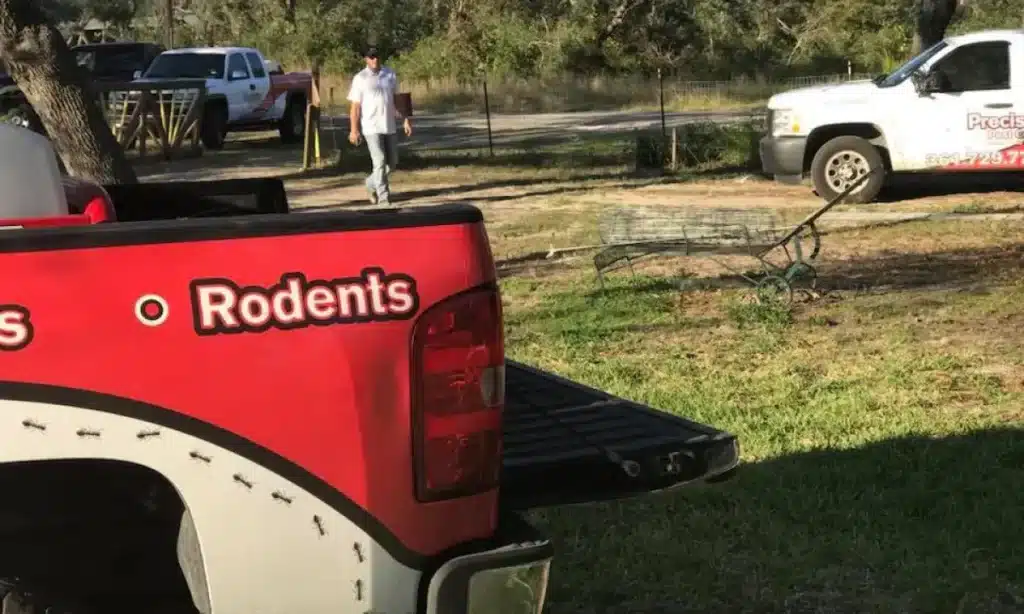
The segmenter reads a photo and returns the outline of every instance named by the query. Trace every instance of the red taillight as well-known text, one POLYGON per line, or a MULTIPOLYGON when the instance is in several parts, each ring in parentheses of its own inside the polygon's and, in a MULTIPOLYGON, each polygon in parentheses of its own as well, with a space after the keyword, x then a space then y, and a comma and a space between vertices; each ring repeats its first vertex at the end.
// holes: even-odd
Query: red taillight
POLYGON ((492 489, 498 485, 501 462, 501 421, 504 402, 504 353, 500 298, 496 288, 488 287, 452 297, 426 311, 417 321, 413 335, 413 400, 414 454, 417 500, 432 501, 473 494, 492 489))
POLYGON ((83 214, 90 219, 90 223, 95 224, 109 221, 113 221, 114 215, 113 207, 108 198, 103 195, 93 197, 83 209, 83 214))

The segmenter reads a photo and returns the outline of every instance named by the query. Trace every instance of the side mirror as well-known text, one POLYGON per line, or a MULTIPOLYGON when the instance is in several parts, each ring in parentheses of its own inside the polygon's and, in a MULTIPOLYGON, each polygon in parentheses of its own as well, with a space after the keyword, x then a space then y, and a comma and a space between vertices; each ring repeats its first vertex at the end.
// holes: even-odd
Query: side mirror
POLYGON ((937 70, 929 73, 926 77, 924 83, 924 88, 927 94, 948 91, 950 87, 948 78, 942 71, 937 70))
POLYGON ((241 70, 233 70, 229 76, 229 80, 240 80, 247 79, 248 75, 245 71, 241 70))
POLYGON ((920 97, 944 91, 944 85, 945 79, 943 74, 938 70, 933 70, 926 73, 915 72, 912 76, 912 81, 916 91, 920 97))
POLYGON ((133 80, 136 80, 142 77, 142 70, 135 70, 133 73, 133 80))

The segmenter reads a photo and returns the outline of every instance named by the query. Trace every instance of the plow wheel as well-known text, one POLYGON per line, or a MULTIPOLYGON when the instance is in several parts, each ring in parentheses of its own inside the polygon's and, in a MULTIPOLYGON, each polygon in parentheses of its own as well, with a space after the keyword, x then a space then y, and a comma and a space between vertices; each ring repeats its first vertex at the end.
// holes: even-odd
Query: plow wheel
POLYGON ((791 284, 797 282, 802 285, 807 285, 813 288, 816 286, 817 278, 817 273, 814 267, 804 262, 793 263, 786 273, 785 278, 789 280, 791 284))
POLYGON ((762 305, 773 303, 780 303, 784 305, 788 305, 792 303, 793 297, 793 289, 789 281, 783 277, 775 275, 768 275, 757 283, 755 290, 755 297, 758 303, 762 305))

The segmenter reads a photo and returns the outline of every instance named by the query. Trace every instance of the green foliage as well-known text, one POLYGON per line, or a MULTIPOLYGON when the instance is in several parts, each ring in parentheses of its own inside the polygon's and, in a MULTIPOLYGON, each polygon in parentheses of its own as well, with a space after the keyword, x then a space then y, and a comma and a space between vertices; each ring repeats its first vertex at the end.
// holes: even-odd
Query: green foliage
MULTIPOLYGON (((910 55, 919 0, 495 0, 380 0, 370 3, 339 0, 174 0, 176 44, 249 44, 294 68, 320 63, 326 71, 351 72, 361 64, 359 50, 368 43, 376 44, 407 80, 478 81, 484 72, 491 79, 546 79, 557 75, 652 74, 659 67, 682 80, 783 77, 799 74, 845 72, 849 64, 858 73, 887 71, 910 55)), ((45 8, 60 21, 106 20, 116 25, 131 22, 134 37, 163 40, 164 0, 43 0, 45 8)), ((967 13, 951 27, 951 33, 985 27, 1015 27, 1023 23, 1019 5, 1012 0, 971 0, 967 13)))
MULTIPOLYGON (((736 169, 753 169, 759 167, 758 139, 763 135, 763 127, 758 122, 740 122, 729 124, 706 122, 679 125, 674 128, 676 139, 676 160, 679 170, 687 171, 729 168, 736 169)), ((640 135, 636 137, 636 168, 663 168, 671 163, 672 135, 662 136, 660 132, 640 135)))
POLYGON ((753 122, 722 124, 708 122, 679 125, 676 129, 679 162, 685 167, 701 167, 709 165, 743 167, 753 167, 758 165, 757 152, 758 140, 763 134, 761 127, 753 122))
POLYGON ((729 319, 742 329, 757 328, 772 331, 783 329, 793 324, 793 314, 790 306, 780 301, 774 300, 757 301, 743 300, 734 300, 726 304, 725 309, 729 319))

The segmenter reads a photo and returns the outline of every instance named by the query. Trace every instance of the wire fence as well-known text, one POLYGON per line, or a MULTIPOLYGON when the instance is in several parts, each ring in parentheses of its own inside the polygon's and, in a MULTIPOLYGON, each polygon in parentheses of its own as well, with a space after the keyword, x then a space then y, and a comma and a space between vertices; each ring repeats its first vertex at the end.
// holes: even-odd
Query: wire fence
MULTIPOLYGON (((683 80, 670 76, 606 76, 586 77, 568 76, 546 79, 516 79, 460 81, 444 80, 420 81, 401 81, 402 90, 410 92, 418 114, 521 114, 626 110, 650 110, 660 108, 662 104, 670 111, 706 110, 727 107, 746 107, 763 103, 773 94, 793 89, 867 78, 871 76, 854 72, 771 79, 743 79, 708 81, 683 80)), ((326 75, 321 80, 321 92, 328 114, 345 114, 350 76, 326 75)))
MULTIPOLYGON (((464 158, 527 166, 596 165, 620 162, 645 166, 667 158, 681 166, 701 166, 721 162, 740 166, 757 157, 757 137, 763 132, 767 99, 773 94, 798 88, 841 83, 869 77, 861 74, 848 73, 769 80, 686 81, 668 78, 562 82, 562 90, 535 81, 528 87, 512 82, 479 84, 479 91, 464 90, 462 96, 475 96, 474 105, 442 105, 422 92, 422 85, 412 84, 401 89, 411 91, 416 109, 413 138, 402 137, 403 167, 455 163, 464 158), (583 86, 620 95, 620 103, 574 107, 567 103, 583 86), (544 96, 544 105, 536 104, 536 96, 544 96), (545 112, 536 109, 556 109, 545 112)), ((338 101, 338 86, 326 82, 321 87, 326 109, 321 122, 321 154, 344 167, 347 156, 364 166, 366 156, 348 143, 349 122, 344 101, 338 101)), ((447 87, 449 97, 455 88, 447 87)))

